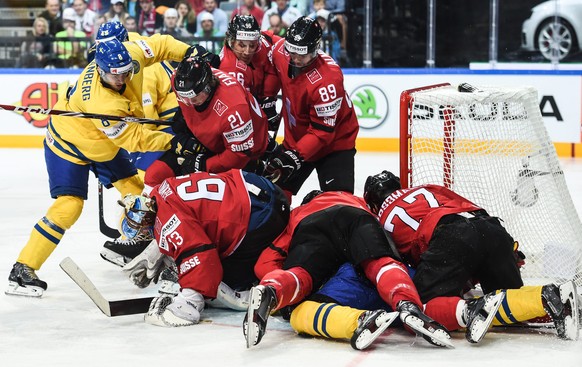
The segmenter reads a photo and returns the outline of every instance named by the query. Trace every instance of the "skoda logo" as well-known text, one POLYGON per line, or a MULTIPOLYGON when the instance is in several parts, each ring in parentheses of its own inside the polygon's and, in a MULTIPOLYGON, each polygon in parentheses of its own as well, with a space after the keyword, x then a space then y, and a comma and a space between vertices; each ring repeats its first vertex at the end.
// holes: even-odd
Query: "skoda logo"
POLYGON ((377 127, 383 123, 387 119, 389 110, 388 101, 387 97, 381 89, 373 85, 363 85, 356 88, 350 95, 359 123, 360 127, 366 129, 372 129, 377 127))

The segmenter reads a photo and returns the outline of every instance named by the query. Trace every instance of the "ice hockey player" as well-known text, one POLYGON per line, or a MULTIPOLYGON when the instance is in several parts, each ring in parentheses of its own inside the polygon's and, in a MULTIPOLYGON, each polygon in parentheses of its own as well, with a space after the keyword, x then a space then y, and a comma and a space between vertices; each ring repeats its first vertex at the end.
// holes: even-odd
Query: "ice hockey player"
MULTIPOLYGON (((248 347, 257 345, 265 334, 267 321, 271 312, 299 302, 321 286, 325 280, 334 275, 343 263, 348 262, 361 268, 367 279, 374 285, 385 302, 400 313, 400 317, 405 324, 432 344, 439 346, 452 346, 447 330, 422 312, 422 304, 405 266, 397 260, 398 254, 394 252, 384 231, 373 214, 369 212, 363 199, 346 192, 326 192, 317 196, 309 202, 294 209, 284 232, 261 254, 254 271, 261 280, 258 286, 251 288, 248 311, 242 326, 248 347)), ((384 315, 379 324, 384 324, 390 320, 384 315)))
POLYGON ((233 17, 229 23, 225 38, 225 43, 220 54, 220 70, 226 72, 231 75, 248 90, 259 102, 267 117, 270 131, 279 130, 280 116, 276 108, 276 100, 280 87, 280 80, 268 56, 274 43, 282 38, 273 34, 272 31, 260 31, 260 27, 256 19, 251 15, 239 15, 233 17))
MULTIPOLYGON (((34 227, 27 243, 21 252, 10 273, 7 294, 40 297, 47 287, 47 283, 39 279, 36 272, 55 249, 65 233, 76 221, 81 213, 87 195, 89 171, 93 171, 105 186, 114 186, 124 196, 128 194, 140 194, 143 184, 134 166, 129 163, 127 151, 147 151, 166 150, 170 148, 171 135, 146 129, 138 123, 63 116, 54 116, 49 123, 44 144, 51 196, 56 199, 45 215, 34 227)), ((123 44, 117 39, 106 40, 97 46, 95 61, 86 66, 78 80, 56 104, 55 109, 79 112, 126 116, 144 117, 142 101, 143 68, 165 59, 181 60, 187 55, 197 52, 195 47, 176 40, 169 36, 155 35, 146 39, 123 44)))
POLYGON ((266 150, 268 139, 267 120, 256 99, 231 76, 220 70, 212 68, 206 61, 198 57, 185 59, 179 64, 173 77, 173 85, 183 117, 183 122, 175 121, 173 128, 176 133, 171 149, 149 167, 145 176, 146 193, 148 188, 159 184, 166 178, 193 172, 201 172, 220 173, 234 168, 255 171, 252 166, 266 150))
POLYGON ((487 211, 465 198, 442 186, 428 185, 402 189, 399 178, 390 172, 384 171, 366 179, 364 197, 371 210, 376 213, 383 226, 393 237, 398 253, 416 270, 413 280, 423 302, 441 303, 440 308, 435 304, 434 311, 444 310, 442 314, 432 313, 427 310, 428 315, 438 320, 449 329, 457 329, 458 321, 444 313, 456 304, 446 296, 459 297, 469 290, 466 285, 479 283, 484 293, 499 291, 505 293, 504 306, 499 309, 493 324, 509 324, 549 315, 555 324, 558 337, 576 341, 579 334, 579 302, 575 283, 571 280, 560 285, 550 284, 542 286, 524 286, 518 264, 524 260, 524 255, 517 251, 516 242, 501 224, 500 219, 489 215, 487 211))
MULTIPOLYGON (((124 198, 122 204, 126 208, 121 230, 126 237, 130 238, 140 235, 145 238, 156 238, 152 243, 159 248, 159 253, 129 268, 133 261, 128 264, 125 270, 136 285, 145 286, 162 271, 162 254, 170 257, 176 263, 181 291, 176 295, 162 295, 154 299, 145 318, 146 323, 162 326, 186 326, 198 323, 204 307, 205 298, 216 298, 221 281, 234 290, 250 289, 257 281, 253 268, 256 260, 264 248, 270 244, 285 227, 289 214, 289 204, 282 190, 263 177, 236 169, 216 174, 201 172, 167 179, 152 190, 150 197, 131 195, 124 198)), ((151 252, 150 246, 143 252, 151 252)), ((142 254, 133 260, 139 260, 142 254)))
POLYGON ((320 188, 324 191, 342 191, 354 193, 354 170, 355 142, 359 127, 354 108, 344 87, 343 73, 338 65, 331 57, 320 50, 322 31, 317 21, 304 16, 296 20, 289 28, 284 39, 279 40, 274 46, 270 54, 274 65, 281 82, 283 105, 281 114, 285 123, 283 144, 268 159, 265 175, 294 196, 315 168, 317 172, 320 188))

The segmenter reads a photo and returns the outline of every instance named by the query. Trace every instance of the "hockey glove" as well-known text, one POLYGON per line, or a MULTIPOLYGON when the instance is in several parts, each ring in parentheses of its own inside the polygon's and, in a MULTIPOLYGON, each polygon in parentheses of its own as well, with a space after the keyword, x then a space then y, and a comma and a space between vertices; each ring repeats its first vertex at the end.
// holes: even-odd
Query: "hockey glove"
POLYGON ((268 120, 268 131, 278 131, 280 122, 281 121, 281 117, 279 113, 277 113, 276 106, 276 97, 266 97, 259 103, 266 116, 268 120))
POLYGON ((446 328, 432 319, 422 312, 420 308, 415 304, 409 301, 400 301, 397 306, 397 310, 404 325, 408 326, 411 329, 418 335, 421 336, 431 344, 443 347, 454 347, 450 341, 450 334, 446 328))
POLYGON ((146 249, 124 266, 122 270, 137 287, 142 288, 146 288, 152 281, 156 284, 161 272, 172 264, 173 260, 167 256, 160 253, 156 240, 152 240, 146 249))
POLYGON ((184 175, 197 172, 206 172, 206 161, 209 156, 205 154, 196 154, 194 155, 189 155, 185 157, 178 157, 178 163, 181 167, 181 174, 184 175))
POLYGON ((144 318, 144 322, 154 325, 168 327, 189 326, 199 323, 200 315, 204 308, 204 297, 199 293, 192 289, 187 288, 183 288, 179 294, 173 297, 168 295, 164 295, 153 299, 150 305, 149 309, 144 318))
POLYGON ((172 123, 171 127, 174 134, 185 133, 190 133, 190 131, 188 127, 185 119, 181 110, 182 109, 178 109, 172 118, 172 123))
POLYGON ((218 68, 220 65, 220 57, 215 54, 210 52, 203 47, 199 45, 194 45, 189 48, 186 53, 184 58, 187 59, 191 58, 195 56, 200 56, 214 68, 218 68))
POLYGON ((267 162, 265 169, 265 177, 275 183, 284 183, 301 168, 303 160, 297 152, 293 150, 288 150, 281 148, 276 150, 267 162))
POLYGON ((189 133, 178 133, 172 138, 170 142, 172 151, 180 156, 186 156, 193 155, 206 152, 208 150, 198 140, 189 133))

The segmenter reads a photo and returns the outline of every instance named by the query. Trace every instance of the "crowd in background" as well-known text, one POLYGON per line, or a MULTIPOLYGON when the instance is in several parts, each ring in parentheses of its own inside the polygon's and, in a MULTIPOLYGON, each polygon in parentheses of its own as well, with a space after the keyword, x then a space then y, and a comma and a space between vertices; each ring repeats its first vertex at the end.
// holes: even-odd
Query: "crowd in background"
POLYGON ((199 44, 216 53, 220 53, 229 20, 237 14, 250 15, 254 16, 263 30, 272 30, 274 34, 284 36, 289 25, 302 15, 307 15, 319 22, 323 30, 323 48, 337 61, 341 63, 346 60, 347 23, 345 15, 345 0, 210 0, 46 0, 45 10, 38 15, 32 26, 32 37, 23 42, 20 56, 15 67, 44 68, 78 68, 86 66, 86 50, 94 40, 95 31, 105 22, 114 20, 122 22, 128 31, 147 36, 155 34, 168 34, 192 44, 199 44))

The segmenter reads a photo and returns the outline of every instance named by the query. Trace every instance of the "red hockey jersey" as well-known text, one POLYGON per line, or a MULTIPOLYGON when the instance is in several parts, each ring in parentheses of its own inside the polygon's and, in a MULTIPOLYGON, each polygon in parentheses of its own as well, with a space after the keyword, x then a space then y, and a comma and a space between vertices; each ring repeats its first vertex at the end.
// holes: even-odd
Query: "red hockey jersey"
POLYGON ((416 266, 420 259, 420 255, 427 249, 434 230, 440 219, 445 215, 480 210, 478 206, 443 186, 431 185, 425 185, 408 189, 397 190, 387 197, 379 210, 378 217, 385 230, 391 233, 401 255, 410 262, 412 266, 416 266))
POLYGON ((244 62, 238 59, 232 49, 225 45, 220 54, 221 61, 220 65, 220 69, 233 77, 259 100, 266 97, 275 97, 278 93, 280 89, 280 82, 274 67, 268 59, 268 55, 275 41, 281 39, 281 37, 273 35, 271 31, 261 32, 259 49, 253 56, 251 63, 248 65, 244 62))
POLYGON ((261 254, 255 266, 255 273, 259 279, 271 271, 282 268, 284 262, 290 246, 292 236, 296 228, 302 220, 312 214, 336 205, 346 205, 355 207, 370 212, 363 198, 357 197, 346 192, 324 192, 307 204, 299 206, 291 211, 289 221, 285 229, 273 243, 278 250, 268 247, 261 254))
POLYGON ((253 159, 260 157, 265 151, 268 140, 268 125, 266 117, 255 98, 247 91, 231 76, 218 69, 212 69, 215 76, 221 81, 216 89, 208 107, 200 113, 193 106, 186 106, 183 102, 178 101, 188 128, 200 142, 215 154, 206 161, 206 168, 208 172, 218 173, 234 168, 243 168, 253 159))
POLYGON ((353 149, 359 128, 352 102, 344 88, 344 81, 343 74, 338 64, 328 55, 320 51, 313 62, 299 75, 291 79, 288 74, 289 64, 289 56, 284 46, 284 39, 280 39, 273 47, 271 58, 281 81, 283 100, 282 115, 285 120, 284 141, 284 147, 295 150, 307 161, 316 161, 329 154, 336 151, 353 149))
POLYGON ((192 288, 207 297, 215 298, 218 285, 222 279, 223 272, 220 260, 232 254, 243 240, 248 229, 251 207, 248 191, 240 170, 232 170, 219 174, 214 174, 203 172, 167 179, 150 193, 156 200, 158 209, 154 229, 154 234, 161 252, 177 260, 180 287, 192 288))

